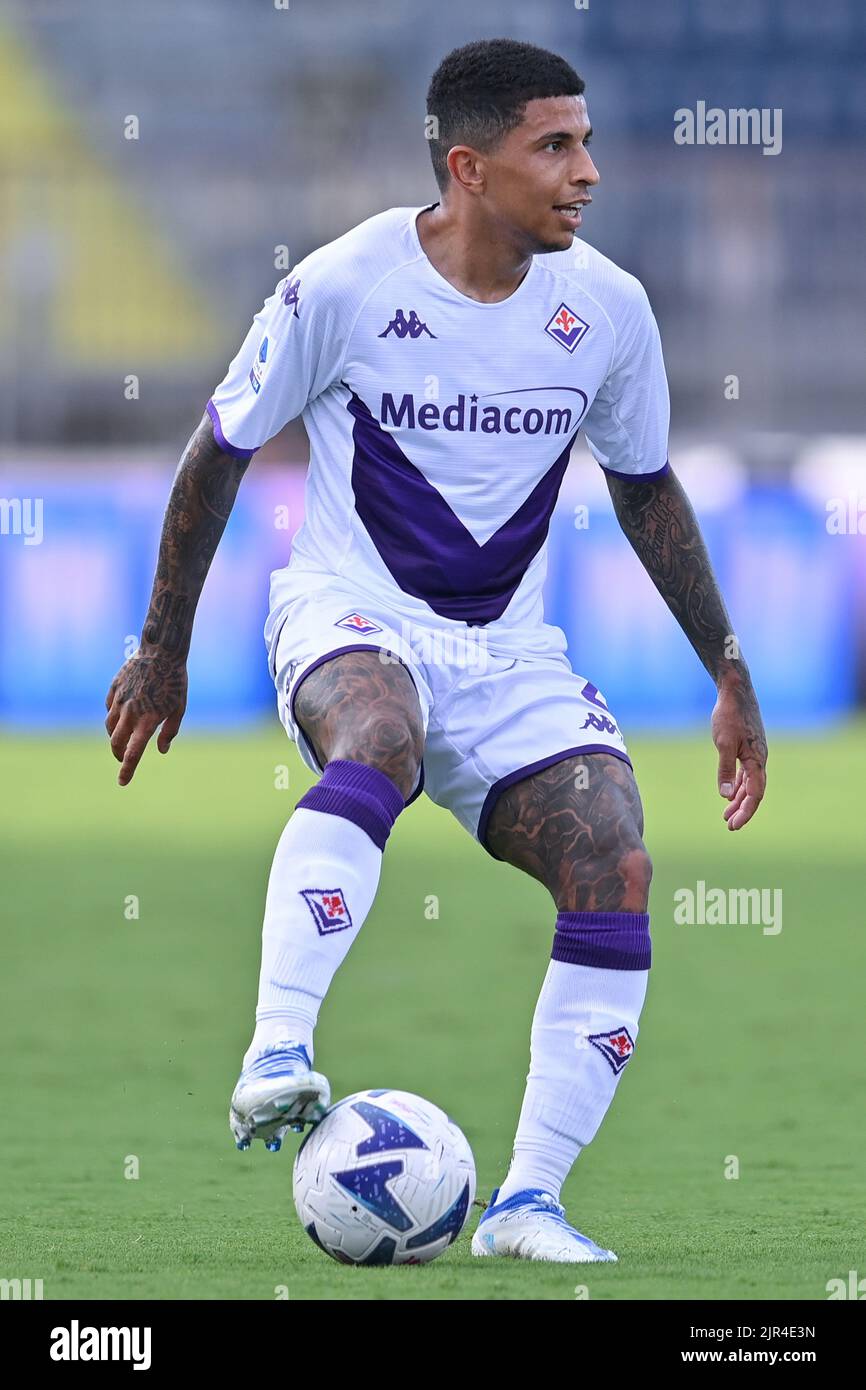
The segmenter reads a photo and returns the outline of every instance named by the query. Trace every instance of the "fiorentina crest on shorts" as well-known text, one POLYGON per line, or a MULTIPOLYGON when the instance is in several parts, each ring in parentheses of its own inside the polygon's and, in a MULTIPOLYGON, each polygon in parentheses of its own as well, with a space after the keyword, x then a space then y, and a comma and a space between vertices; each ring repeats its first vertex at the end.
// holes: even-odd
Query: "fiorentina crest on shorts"
POLYGON ((382 632, 382 628, 357 612, 353 612, 336 621, 334 625, 364 635, 374 632, 382 632))
POLYGON ((579 317, 566 304, 561 303, 545 327, 545 332, 557 341, 571 354, 579 342, 589 329, 590 325, 579 317))
POLYGON ((323 935, 352 927, 352 920, 342 892, 338 889, 322 890, 300 890, 314 918, 319 934, 323 935))
POLYGON ((588 1036, 588 1042, 598 1049, 609 1063, 615 1074, 620 1074, 633 1052, 635 1045, 626 1027, 621 1027, 604 1033, 593 1034, 588 1036))

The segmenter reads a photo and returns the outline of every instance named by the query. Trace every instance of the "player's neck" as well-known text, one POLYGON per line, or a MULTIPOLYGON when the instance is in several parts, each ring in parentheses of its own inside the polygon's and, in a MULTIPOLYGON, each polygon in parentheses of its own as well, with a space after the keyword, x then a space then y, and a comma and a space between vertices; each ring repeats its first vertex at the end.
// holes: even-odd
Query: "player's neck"
POLYGON ((515 292, 530 268, 532 256, 496 234, 489 224, 479 221, 459 210, 444 207, 440 204, 419 216, 416 227, 421 246, 435 270, 463 294, 484 303, 499 302, 515 292))

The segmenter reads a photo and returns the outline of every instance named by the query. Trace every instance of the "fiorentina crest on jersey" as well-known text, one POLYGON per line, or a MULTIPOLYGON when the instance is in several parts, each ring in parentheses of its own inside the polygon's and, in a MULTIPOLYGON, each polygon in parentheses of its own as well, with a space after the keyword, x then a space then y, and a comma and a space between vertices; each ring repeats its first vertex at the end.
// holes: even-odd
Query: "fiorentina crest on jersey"
POLYGON ((620 1073, 633 1053, 635 1045, 628 1031, 624 1026, 604 1033, 589 1035, 587 1040, 602 1053, 616 1075, 620 1073))
POLYGON ((352 920, 341 889, 316 890, 300 890, 314 918, 319 934, 324 935, 352 927, 352 920))
POLYGON ((545 331, 563 346, 569 354, 573 353, 577 345, 589 329, 590 325, 579 317, 566 304, 561 303, 545 327, 545 331))
POLYGON ((336 621, 334 625, 364 635, 374 632, 382 632, 382 628, 357 612, 353 612, 336 621))

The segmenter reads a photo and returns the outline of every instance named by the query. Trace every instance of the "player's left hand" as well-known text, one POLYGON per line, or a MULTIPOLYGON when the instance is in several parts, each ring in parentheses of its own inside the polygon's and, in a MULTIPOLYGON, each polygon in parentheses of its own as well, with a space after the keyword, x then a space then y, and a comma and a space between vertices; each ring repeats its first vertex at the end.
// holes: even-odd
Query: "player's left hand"
POLYGON ((723 813, 729 830, 738 830, 751 820, 762 800, 766 789, 766 765, 768 754, 765 732, 756 697, 751 685, 738 681, 721 685, 711 721, 712 736, 719 755, 718 778, 719 793, 729 802, 723 813))

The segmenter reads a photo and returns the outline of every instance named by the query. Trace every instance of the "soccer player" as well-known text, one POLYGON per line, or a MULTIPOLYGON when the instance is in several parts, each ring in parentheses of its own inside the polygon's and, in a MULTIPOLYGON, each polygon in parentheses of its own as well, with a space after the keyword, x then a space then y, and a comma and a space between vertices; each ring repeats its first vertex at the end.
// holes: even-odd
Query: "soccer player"
POLYGON ((600 1125, 635 1046, 650 962, 648 896, 651 874, 639 794, 621 731, 599 688, 570 668, 563 632, 542 619, 548 524, 579 428, 603 471, 620 525, 718 689, 711 725, 728 830, 745 827, 765 793, 766 742, 756 697, 713 573, 694 513, 667 459, 669 401, 658 331, 642 284, 575 236, 599 177, 588 150, 590 127, 582 80, 563 58, 525 43, 497 40, 469 44, 445 57, 428 88, 428 129, 439 202, 380 213, 298 263, 260 310, 181 459, 166 513, 153 592, 139 648, 110 686, 107 724, 122 786, 128 784, 153 732, 166 753, 180 726, 186 702, 186 660, 198 597, 246 467, 258 448, 301 413, 312 446, 304 517, 287 566, 273 573, 265 635, 281 720, 319 781, 300 800, 279 841, 268 885, 255 1030, 231 1101, 230 1124, 240 1149, 258 1137, 276 1151, 287 1129, 317 1122, 330 1102, 328 1082, 313 1066, 313 1033, 322 999, 373 905, 385 845, 396 817, 422 792, 447 808, 493 857, 522 869, 547 887, 557 908, 551 957, 532 1023, 529 1072, 510 1165, 472 1239, 473 1254, 571 1262, 613 1261, 616 1256, 569 1225, 559 1199, 562 1182, 600 1125))

